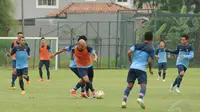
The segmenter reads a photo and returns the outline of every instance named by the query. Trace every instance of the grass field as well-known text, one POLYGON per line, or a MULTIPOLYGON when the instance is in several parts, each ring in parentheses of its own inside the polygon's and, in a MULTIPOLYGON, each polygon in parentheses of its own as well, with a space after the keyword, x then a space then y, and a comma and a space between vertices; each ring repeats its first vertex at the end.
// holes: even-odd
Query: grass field
MULTIPOLYGON (((126 80, 127 70, 96 70, 95 72, 94 85, 97 90, 100 89, 105 92, 105 98, 100 100, 94 99, 73 98, 69 92, 70 89, 75 85, 78 80, 77 78, 71 71, 67 70, 52 71, 52 80, 50 83, 44 82, 39 83, 37 81, 39 77, 37 70, 30 70, 29 73, 31 81, 31 86, 25 86, 26 90, 26 95, 21 95, 17 79, 16 86, 16 90, 10 90, 8 89, 10 82, 11 70, 6 70, 1 69, 0 82, 0 112, 144 112, 136 102, 136 98, 138 97, 139 89, 140 89, 138 85, 135 86, 130 95, 128 101, 126 109, 121 109, 121 103, 123 95, 124 90, 126 86, 126 80)), ((200 78, 198 69, 189 69, 185 76, 181 86, 181 94, 173 93, 169 93, 169 86, 173 81, 177 74, 177 69, 169 69, 167 75, 167 79, 165 83, 157 80, 157 73, 156 69, 153 76, 148 75, 148 84, 147 93, 145 97, 145 103, 147 107, 147 112, 200 112, 200 91, 199 86, 200 78)))

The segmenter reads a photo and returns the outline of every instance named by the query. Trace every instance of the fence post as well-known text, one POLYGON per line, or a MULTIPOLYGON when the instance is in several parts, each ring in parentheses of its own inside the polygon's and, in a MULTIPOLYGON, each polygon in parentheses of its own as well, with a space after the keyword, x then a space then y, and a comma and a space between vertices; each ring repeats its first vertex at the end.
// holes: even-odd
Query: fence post
MULTIPOLYGON (((95 38, 95 42, 97 43, 97 39, 99 38, 99 22, 97 22, 97 35, 98 33, 96 40, 95 38)), ((97 44, 96 44, 97 52, 98 53, 99 51, 99 41, 98 44, 97 44)), ((97 68, 99 68, 99 61, 97 61, 97 68)), ((100 53, 98 54, 99 55, 100 55, 100 53)), ((100 58, 101 60, 101 57, 100 58)))
MULTIPOLYGON (((60 28, 59 27, 60 25, 58 20, 57 25, 57 31, 58 43, 59 43, 60 29, 59 31, 60 28)), ((56 56, 58 57, 58 67, 59 69, 61 65, 60 64, 60 55, 56 56)), ((58 44, 58 46, 59 46, 59 45, 58 44)), ((59 51, 59 48, 58 49, 59 51)))
POLYGON ((108 67, 110 70, 110 35, 111 25, 110 27, 111 24, 109 20, 109 25, 108 38, 109 36, 108 42, 109 46, 108 44, 108 67))
POLYGON ((117 20, 116 25, 117 23, 116 27, 117 25, 116 32, 116 50, 115 63, 115 70, 117 68, 118 62, 118 53, 119 45, 118 47, 119 40, 118 36, 119 26, 118 24, 119 20, 119 9, 117 12, 117 20))

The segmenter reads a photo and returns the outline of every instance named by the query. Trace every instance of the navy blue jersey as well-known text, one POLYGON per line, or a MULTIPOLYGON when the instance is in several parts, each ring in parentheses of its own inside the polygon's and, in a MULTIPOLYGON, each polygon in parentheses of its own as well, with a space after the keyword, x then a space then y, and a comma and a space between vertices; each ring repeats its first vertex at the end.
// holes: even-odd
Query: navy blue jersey
POLYGON ((153 59, 154 59, 154 49, 152 45, 152 44, 147 43, 143 43, 141 44, 137 44, 131 47, 130 49, 133 53, 132 57, 133 55, 132 63, 130 67, 130 68, 135 69, 141 70, 146 72, 146 66, 148 63, 148 59, 149 57, 153 59))
POLYGON ((183 65, 187 68, 189 64, 189 60, 193 58, 194 57, 194 53, 192 45, 188 44, 189 45, 184 46, 180 44, 176 47, 178 48, 174 51, 170 51, 170 53, 179 55, 177 58, 176 66, 177 65, 183 65), (182 54, 184 57, 183 59, 181 56, 182 54))
MULTIPOLYGON (((14 48, 15 47, 14 42, 11 44, 11 48, 14 48)), ((16 42, 17 42, 17 45, 21 44, 17 41, 16 42)), ((25 43, 26 46, 29 46, 27 45, 29 44, 25 43)))
POLYGON ((159 48, 157 49, 155 54, 159 56, 158 63, 166 63, 167 61, 167 54, 168 48, 159 48))
POLYGON ((16 46, 12 49, 11 54, 12 55, 16 54, 16 68, 19 69, 28 68, 28 56, 30 56, 30 48, 27 46, 26 45, 22 46, 18 45, 20 46, 16 46))

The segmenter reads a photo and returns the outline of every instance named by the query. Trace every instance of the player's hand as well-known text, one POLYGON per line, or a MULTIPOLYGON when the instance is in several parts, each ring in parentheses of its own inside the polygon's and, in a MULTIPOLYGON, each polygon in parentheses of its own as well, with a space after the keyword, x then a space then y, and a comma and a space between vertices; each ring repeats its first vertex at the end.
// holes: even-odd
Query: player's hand
POLYGON ((94 62, 97 62, 97 58, 94 58, 94 62))
POLYGON ((180 55, 180 56, 183 60, 185 58, 184 55, 180 55))
POLYGON ((11 55, 8 53, 6 53, 6 56, 10 57, 11 55))
POLYGON ((132 63, 133 62, 129 62, 130 66, 132 63))
POLYGON ((50 57, 51 59, 55 57, 55 55, 53 53, 50 57))
POLYGON ((159 56, 158 55, 154 56, 159 59, 159 56))
POLYGON ((151 70, 149 70, 150 74, 153 75, 153 71, 151 70))
POLYGON ((31 60, 31 56, 28 56, 28 59, 31 60))

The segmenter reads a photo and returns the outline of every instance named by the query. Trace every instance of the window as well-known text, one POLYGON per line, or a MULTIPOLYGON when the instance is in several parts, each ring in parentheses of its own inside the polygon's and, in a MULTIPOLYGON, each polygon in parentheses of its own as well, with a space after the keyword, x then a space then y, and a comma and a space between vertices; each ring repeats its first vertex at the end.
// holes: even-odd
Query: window
POLYGON ((118 2, 128 2, 128 0, 118 0, 118 2))
POLYGON ((58 0, 36 0, 36 8, 58 8, 58 0))

